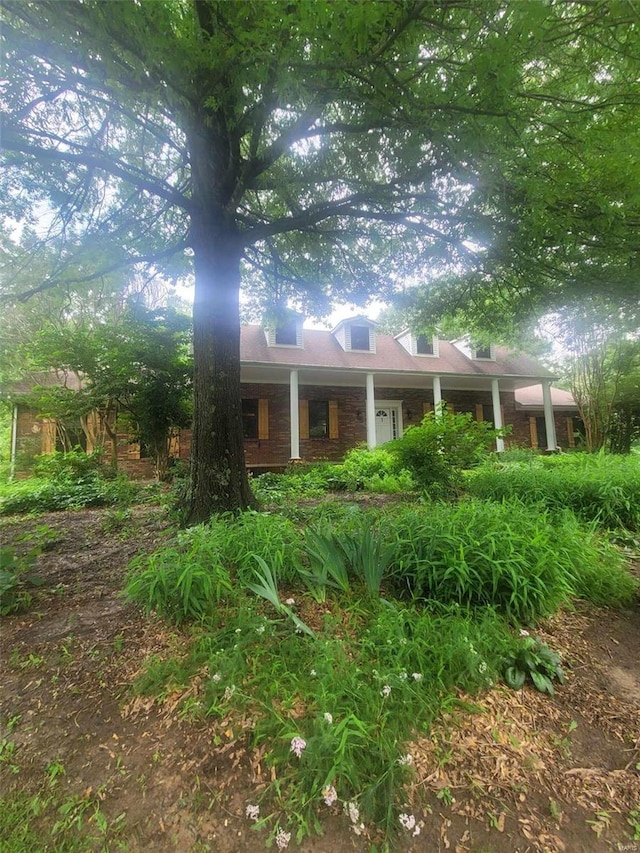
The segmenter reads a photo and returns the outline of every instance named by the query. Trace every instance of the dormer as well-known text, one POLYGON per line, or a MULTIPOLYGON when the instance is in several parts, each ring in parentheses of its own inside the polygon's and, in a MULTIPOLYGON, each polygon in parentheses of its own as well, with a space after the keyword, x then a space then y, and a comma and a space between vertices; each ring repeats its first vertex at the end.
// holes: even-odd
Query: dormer
POLYGON ((375 353, 376 349, 375 334, 376 323, 361 316, 356 316, 342 321, 331 331, 342 348, 348 352, 368 352, 375 353))
POLYGON ((468 337, 453 341, 454 346, 470 359, 480 361, 496 361, 496 349, 495 344, 487 344, 474 342, 468 337))
POLYGON ((394 337, 410 355, 416 356, 439 357, 439 345, 438 338, 434 336, 422 334, 417 335, 407 329, 394 337))
POLYGON ((290 347, 303 348, 303 325, 304 319, 301 315, 290 312, 288 315, 275 320, 269 320, 264 330, 268 346, 273 347, 290 347))

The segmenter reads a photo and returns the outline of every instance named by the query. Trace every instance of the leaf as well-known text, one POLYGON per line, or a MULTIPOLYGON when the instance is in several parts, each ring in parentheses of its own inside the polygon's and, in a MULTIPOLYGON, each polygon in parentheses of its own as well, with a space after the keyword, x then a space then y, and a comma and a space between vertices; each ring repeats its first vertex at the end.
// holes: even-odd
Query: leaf
POLYGON ((536 670, 532 670, 530 673, 531 678, 535 686, 540 692, 554 695, 554 689, 551 680, 546 676, 536 670))
POLYGON ((520 689, 524 684, 526 676, 525 672, 514 665, 507 667, 504 674, 504 678, 507 685, 513 689, 520 689))

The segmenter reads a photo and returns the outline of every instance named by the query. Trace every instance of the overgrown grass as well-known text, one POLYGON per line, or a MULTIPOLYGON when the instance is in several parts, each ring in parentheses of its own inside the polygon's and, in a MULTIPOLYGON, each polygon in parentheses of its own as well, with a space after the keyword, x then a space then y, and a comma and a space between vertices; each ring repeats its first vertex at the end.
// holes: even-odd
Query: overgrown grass
POLYGON ((470 494, 478 498, 496 500, 515 497, 532 504, 541 504, 552 510, 570 508, 582 519, 595 522, 604 529, 624 528, 633 531, 640 529, 640 458, 635 455, 625 457, 601 454, 574 453, 550 457, 533 457, 526 462, 504 464, 495 459, 472 472, 467 473, 466 486, 470 494))
POLYGON ((504 659, 514 642, 503 620, 490 609, 478 618, 457 607, 426 609, 390 607, 380 602, 362 610, 355 599, 331 606, 312 638, 295 632, 292 622, 271 617, 248 598, 241 607, 219 610, 214 624, 201 624, 193 636, 188 656, 179 661, 151 662, 137 686, 142 693, 185 690, 196 672, 202 677, 200 692, 188 698, 184 713, 226 716, 236 713, 253 720, 253 745, 264 749, 264 762, 278 780, 263 796, 263 808, 271 812, 269 827, 274 833, 280 825, 304 833, 326 810, 325 799, 330 788, 341 803, 357 802, 362 821, 379 823, 392 833, 402 801, 404 786, 411 774, 410 737, 427 730, 441 708, 455 706, 454 690, 472 693, 489 686, 499 676, 504 659), (291 748, 296 737, 304 743, 299 758, 291 748))
POLYGON ((577 595, 605 605, 630 603, 637 588, 617 550, 568 511, 555 513, 513 500, 500 502, 469 500, 458 503, 426 503, 363 511, 356 505, 314 509, 301 529, 277 514, 255 513, 220 518, 181 534, 174 545, 132 566, 128 596, 178 622, 195 620, 181 656, 149 661, 136 689, 161 695, 185 693, 181 713, 251 721, 251 743, 262 751, 266 776, 276 780, 262 790, 259 823, 272 841, 278 831, 304 835, 340 802, 357 832, 363 823, 381 826, 388 838, 399 829, 398 819, 411 773, 410 742, 428 729, 438 712, 455 707, 461 692, 470 695, 489 688, 507 673, 518 684, 529 676, 533 685, 551 692, 553 679, 562 677, 559 658, 533 638, 522 639, 514 628, 549 615, 577 595))
POLYGON ((515 624, 531 623, 551 614, 575 595, 614 605, 631 601, 635 585, 618 551, 591 530, 585 530, 569 510, 553 514, 543 508, 533 508, 518 499, 501 502, 469 500, 456 504, 436 503, 420 508, 399 508, 380 520, 381 534, 386 541, 395 540, 394 557, 389 584, 394 594, 415 599, 457 603, 473 607, 494 606, 515 624))

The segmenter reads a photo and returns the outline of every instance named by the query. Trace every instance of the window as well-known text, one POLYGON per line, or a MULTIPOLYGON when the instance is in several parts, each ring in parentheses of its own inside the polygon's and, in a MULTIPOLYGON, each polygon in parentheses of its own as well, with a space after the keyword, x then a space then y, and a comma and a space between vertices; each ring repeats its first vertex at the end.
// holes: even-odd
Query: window
POLYGON ((417 336, 416 343, 416 353, 422 355, 434 355, 434 351, 433 338, 422 334, 417 336))
POLYGON ((476 346, 473 350, 473 357, 477 359, 492 359, 491 346, 476 346))
POLYGON ((242 399, 242 416, 243 438, 250 440, 258 440, 259 403, 258 399, 242 399))
POLYGON ((351 350, 363 350, 370 351, 370 331, 367 326, 351 325, 351 350))
POLYGON ((315 401, 311 400, 308 404, 309 420, 309 438, 326 438, 329 434, 329 405, 328 401, 315 401))
POLYGON ((275 345, 297 346, 297 320, 291 320, 277 327, 275 333, 275 345))

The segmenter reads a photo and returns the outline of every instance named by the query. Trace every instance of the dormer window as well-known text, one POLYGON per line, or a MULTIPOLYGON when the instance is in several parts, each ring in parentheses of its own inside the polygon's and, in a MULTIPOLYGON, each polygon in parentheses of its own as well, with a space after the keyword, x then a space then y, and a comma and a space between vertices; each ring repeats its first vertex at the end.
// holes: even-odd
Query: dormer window
POLYGON ((421 355, 435 355, 434 339, 423 334, 422 334, 417 336, 416 341, 416 354, 421 355))
POLYGON ((297 320, 292 319, 276 327, 275 332, 275 344, 285 346, 297 346, 298 329, 297 328, 298 324, 297 320))
POLYGON ((272 347, 277 346, 303 348, 303 318, 300 314, 286 317, 269 322, 265 327, 265 334, 268 346, 272 347))
POLYGON ((489 345, 488 346, 482 345, 472 346, 472 358, 480 360, 494 360, 495 358, 493 347, 489 345))
POLYGON ((368 326, 352 325, 350 330, 351 332, 351 350, 359 350, 370 351, 370 330, 368 326))
POLYGON ((369 320, 365 317, 360 315, 343 320, 333 329, 332 333, 344 351, 365 352, 375 353, 376 349, 375 329, 376 323, 369 320))

